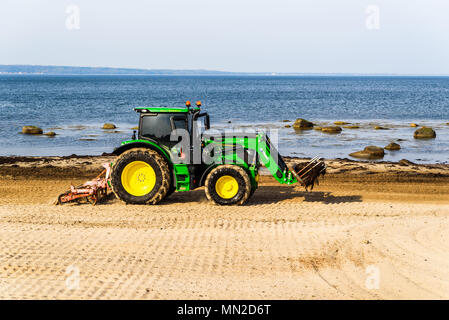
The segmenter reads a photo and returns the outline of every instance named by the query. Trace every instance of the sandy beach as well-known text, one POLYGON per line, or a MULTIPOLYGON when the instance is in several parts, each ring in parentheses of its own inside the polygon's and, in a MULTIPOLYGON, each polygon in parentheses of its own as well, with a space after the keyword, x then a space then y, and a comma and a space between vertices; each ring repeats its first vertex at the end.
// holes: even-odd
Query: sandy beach
MULTIPOLYGON (((222 207, 209 204, 202 189, 184 193, 175 193, 157 206, 126 205, 115 198, 93 206, 89 204, 56 206, 52 204, 58 194, 66 190, 72 184, 78 184, 96 176, 101 170, 101 163, 115 159, 106 157, 46 157, 40 158, 0 157, 0 299, 329 299, 449 299, 449 165, 404 165, 382 162, 374 163, 339 160, 326 161, 329 167, 327 177, 311 192, 306 192, 299 186, 282 186, 268 176, 263 176, 261 186, 246 205, 237 207, 222 207)), ((289 158, 289 163, 302 160, 289 158)))

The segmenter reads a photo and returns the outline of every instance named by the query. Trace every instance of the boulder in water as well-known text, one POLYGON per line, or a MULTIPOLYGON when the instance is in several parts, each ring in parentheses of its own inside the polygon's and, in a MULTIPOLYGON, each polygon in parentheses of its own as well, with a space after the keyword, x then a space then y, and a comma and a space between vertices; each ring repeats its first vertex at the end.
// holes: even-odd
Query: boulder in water
POLYGON ((388 130, 388 128, 380 126, 375 126, 374 129, 377 130, 388 130))
POLYGON ((51 131, 47 132, 46 131, 45 135, 51 137, 53 137, 57 134, 55 132, 51 131))
POLYGON ((343 121, 336 121, 333 123, 337 126, 346 125, 350 124, 350 123, 343 121))
POLYGON ((368 146, 364 148, 364 150, 352 153, 349 155, 352 157, 364 159, 371 159, 369 160, 379 159, 383 158, 385 153, 383 148, 382 148, 375 146, 368 146))
POLYGON ((322 129, 322 127, 316 126, 314 126, 314 130, 321 131, 322 129))
POLYGON ((411 123, 410 126, 411 127, 418 127, 419 125, 415 123, 411 123))
POLYGON ((341 133, 342 129, 341 127, 337 126, 330 126, 326 127, 323 127, 321 131, 325 133, 341 133))
POLYGON ((22 133, 25 134, 38 135, 43 133, 43 130, 40 128, 36 126, 23 126, 22 129, 22 133))
POLYGON ((350 129, 357 129, 361 128, 357 125, 346 125, 348 126, 343 126, 343 128, 350 129))
POLYGON ((398 163, 402 166, 407 166, 414 165, 416 164, 406 159, 401 159, 398 163))
POLYGON ((432 128, 428 127, 423 127, 419 129, 417 129, 414 133, 414 138, 417 139, 423 139, 436 138, 436 133, 432 128))
POLYGON ((400 150, 401 148, 399 144, 393 142, 389 144, 388 144, 384 149, 392 151, 396 150, 400 150))
POLYGON ((291 128, 291 125, 286 125, 283 127, 287 128, 291 128))
POLYGON ((303 130, 312 129, 314 125, 313 123, 301 118, 298 118, 293 125, 293 128, 296 129, 303 130))
POLYGON ((107 130, 112 129, 116 129, 116 128, 115 124, 111 123, 105 123, 102 128, 103 129, 109 129, 107 130))

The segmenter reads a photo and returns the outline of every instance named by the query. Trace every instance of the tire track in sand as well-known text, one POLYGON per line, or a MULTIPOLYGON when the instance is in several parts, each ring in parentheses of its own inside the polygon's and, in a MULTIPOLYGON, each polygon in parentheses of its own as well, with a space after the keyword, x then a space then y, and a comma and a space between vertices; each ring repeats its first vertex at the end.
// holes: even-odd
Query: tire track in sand
POLYGON ((399 205, 394 203, 362 202, 343 203, 305 202, 301 199, 258 204, 257 200, 248 206, 225 208, 196 202, 187 195, 174 195, 172 200, 155 207, 127 206, 115 201, 94 207, 89 206, 11 205, 0 205, 0 298, 129 298, 133 299, 194 298, 276 299, 321 298, 364 298, 449 297, 446 255, 449 205, 399 205), (379 265, 381 272, 381 285, 379 290, 365 289, 366 267, 372 264, 379 265), (70 290, 64 285, 67 278, 66 267, 76 265, 80 271, 80 289, 70 290))

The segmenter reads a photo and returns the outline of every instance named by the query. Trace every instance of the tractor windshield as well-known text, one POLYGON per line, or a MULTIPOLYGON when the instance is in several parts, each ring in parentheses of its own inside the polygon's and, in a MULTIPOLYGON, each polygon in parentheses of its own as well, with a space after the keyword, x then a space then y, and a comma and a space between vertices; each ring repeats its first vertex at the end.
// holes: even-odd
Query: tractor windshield
POLYGON ((141 116, 140 131, 139 133, 142 138, 146 138, 154 140, 160 142, 164 144, 171 144, 170 136, 173 130, 178 129, 187 129, 187 120, 185 115, 176 114, 170 113, 153 113, 141 116))

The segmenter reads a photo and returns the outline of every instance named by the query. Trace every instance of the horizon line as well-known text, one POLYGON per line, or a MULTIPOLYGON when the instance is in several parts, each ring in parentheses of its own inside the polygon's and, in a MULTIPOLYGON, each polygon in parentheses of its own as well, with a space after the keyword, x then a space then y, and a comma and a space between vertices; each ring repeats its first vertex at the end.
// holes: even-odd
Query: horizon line
POLYGON ((77 73, 70 74, 66 72, 61 73, 27 72, 3 72, 1 69, 5 68, 18 68, 22 67, 37 68, 62 68, 85 69, 100 69, 106 71, 110 70, 133 71, 141 72, 141 73, 112 73, 105 74, 101 73, 95 74, 96 73, 84 74, 87 75, 151 75, 153 74, 143 74, 142 72, 161 72, 153 75, 177 75, 169 72, 180 73, 186 72, 191 75, 210 75, 214 73, 225 75, 245 75, 284 76, 292 75, 305 76, 381 76, 402 77, 425 76, 430 77, 435 76, 444 77, 448 77, 449 74, 423 73, 374 73, 352 72, 289 72, 267 71, 259 71, 255 72, 249 71, 228 71, 208 69, 201 68, 197 69, 181 69, 159 68, 154 68, 150 69, 146 68, 124 67, 87 66, 50 65, 18 64, 0 64, 0 69, 0 74, 39 74, 43 75, 47 74, 58 75, 81 75, 77 73), (164 74, 164 71, 169 73, 164 74), (197 74, 193 73, 198 72, 197 74))

